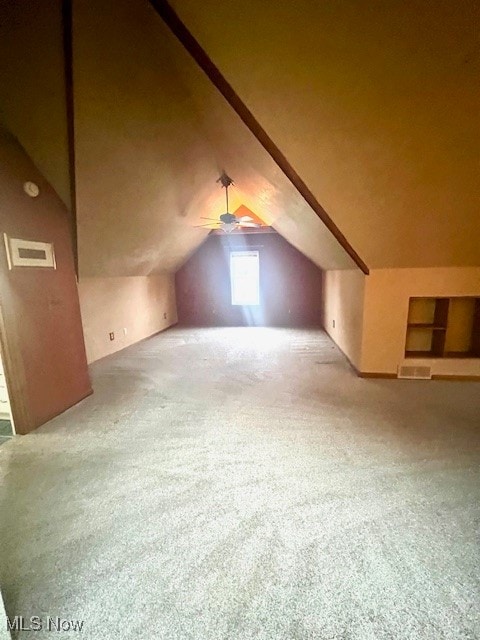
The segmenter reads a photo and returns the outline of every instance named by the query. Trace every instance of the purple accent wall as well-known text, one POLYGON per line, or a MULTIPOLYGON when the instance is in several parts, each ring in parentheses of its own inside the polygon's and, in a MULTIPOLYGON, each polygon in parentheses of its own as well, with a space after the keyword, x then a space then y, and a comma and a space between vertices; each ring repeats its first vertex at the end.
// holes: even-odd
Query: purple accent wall
POLYGON ((179 324, 199 326, 241 326, 246 325, 275 326, 317 326, 321 324, 322 310, 322 271, 277 233, 253 233, 235 234, 210 235, 205 242, 176 274, 176 295, 179 324), (230 251, 258 250, 260 263, 260 307, 240 307, 231 305, 230 274, 230 251))

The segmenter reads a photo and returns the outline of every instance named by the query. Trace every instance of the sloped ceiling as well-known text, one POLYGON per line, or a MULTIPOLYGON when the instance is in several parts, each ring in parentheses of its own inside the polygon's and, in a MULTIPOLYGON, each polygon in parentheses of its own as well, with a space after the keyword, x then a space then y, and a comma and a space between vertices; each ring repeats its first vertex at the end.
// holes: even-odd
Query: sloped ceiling
POLYGON ((16 137, 46 178, 53 186, 66 205, 70 207, 70 192, 68 158, 66 105, 65 94, 61 0, 16 0, 8 2, 0 0, 0 121, 16 137))
MULTIPOLYGON (((345 3, 298 0, 294 3, 220 0, 172 0, 177 12, 369 267, 480 265, 478 194, 478 53, 474 46, 474 2, 461 2, 345 3)), ((73 0, 77 196, 80 276, 133 275, 175 270, 206 237, 206 231, 194 228, 202 215, 220 214, 224 207, 223 192, 215 182, 223 168, 235 179, 231 206, 245 205, 268 222, 311 259, 323 268, 351 268, 354 264, 145 0, 73 0)), ((19 140, 64 201, 69 205, 69 176, 60 0, 22 0, 0 4, 0 119, 19 140)))
POLYGON ((205 238, 209 230, 195 228, 202 216, 216 216, 224 212, 224 193, 216 181, 223 168, 235 179, 231 193, 231 210, 243 204, 275 226, 291 242, 318 264, 326 268, 352 268, 354 264, 278 168, 273 161, 170 32, 146 0, 104 0, 94 3, 84 0, 75 0, 73 13, 75 137, 79 265, 81 277, 139 275, 176 270, 205 238))
MULTIPOLYGON (((306 0, 291 2, 247 0, 171 0, 171 5, 234 89, 293 166, 369 267, 471 266, 480 264, 478 151, 480 147, 479 54, 474 27, 478 22, 475 0, 438 0, 435 4, 419 0, 400 2, 345 2, 306 0)), ((293 216, 286 216, 278 229, 290 234, 293 216)), ((298 243, 306 240, 299 230, 298 243)))

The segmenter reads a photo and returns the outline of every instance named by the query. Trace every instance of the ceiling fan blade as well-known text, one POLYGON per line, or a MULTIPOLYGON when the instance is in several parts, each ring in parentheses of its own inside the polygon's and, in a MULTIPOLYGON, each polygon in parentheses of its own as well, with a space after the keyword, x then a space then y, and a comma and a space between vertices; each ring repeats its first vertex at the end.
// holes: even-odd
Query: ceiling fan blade
POLYGON ((192 226, 196 228, 202 227, 215 228, 214 224, 210 223, 211 224, 194 225, 192 226))
POLYGON ((200 219, 209 220, 216 221, 214 222, 219 222, 218 218, 215 219, 207 217, 200 217, 200 219))
POLYGON ((239 226, 243 227, 256 228, 263 226, 259 224, 254 222, 240 222, 239 226))
POLYGON ((238 219, 242 222, 253 222, 253 218, 249 216, 243 216, 238 219))

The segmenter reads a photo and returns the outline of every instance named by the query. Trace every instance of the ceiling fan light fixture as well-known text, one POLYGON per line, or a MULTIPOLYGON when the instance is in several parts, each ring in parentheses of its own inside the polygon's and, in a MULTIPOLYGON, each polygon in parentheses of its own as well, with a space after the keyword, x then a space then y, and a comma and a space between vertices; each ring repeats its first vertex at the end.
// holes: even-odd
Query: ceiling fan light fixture
POLYGON ((219 216, 219 218, 223 224, 231 224, 236 222, 237 221, 236 217, 227 211, 227 212, 219 216))
POLYGON ((253 217, 245 215, 240 218, 229 212, 229 205, 228 190, 234 183, 232 179, 223 171, 216 183, 220 183, 225 190, 225 202, 226 206, 225 213, 221 214, 218 219, 213 218, 203 217, 200 219, 211 221, 209 225, 206 224, 201 226, 213 226, 215 223, 215 227, 222 230, 227 233, 230 233, 236 229, 240 229, 243 227, 261 227, 262 225, 254 221, 253 217))

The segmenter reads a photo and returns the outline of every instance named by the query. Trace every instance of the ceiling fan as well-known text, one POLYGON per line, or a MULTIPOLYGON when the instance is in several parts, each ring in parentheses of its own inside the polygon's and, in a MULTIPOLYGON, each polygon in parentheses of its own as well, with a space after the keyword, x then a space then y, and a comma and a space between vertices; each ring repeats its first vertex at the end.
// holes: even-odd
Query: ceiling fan
POLYGON ((229 233, 236 229, 245 227, 256 228, 263 226, 256 222, 249 216, 242 216, 238 218, 233 214, 228 211, 229 206, 228 197, 228 188, 235 183, 224 171, 216 181, 221 183, 223 188, 225 188, 226 200, 226 212, 220 215, 218 219, 205 217, 201 217, 202 220, 209 220, 209 223, 200 225, 194 225, 197 227, 204 227, 217 228, 229 233))

